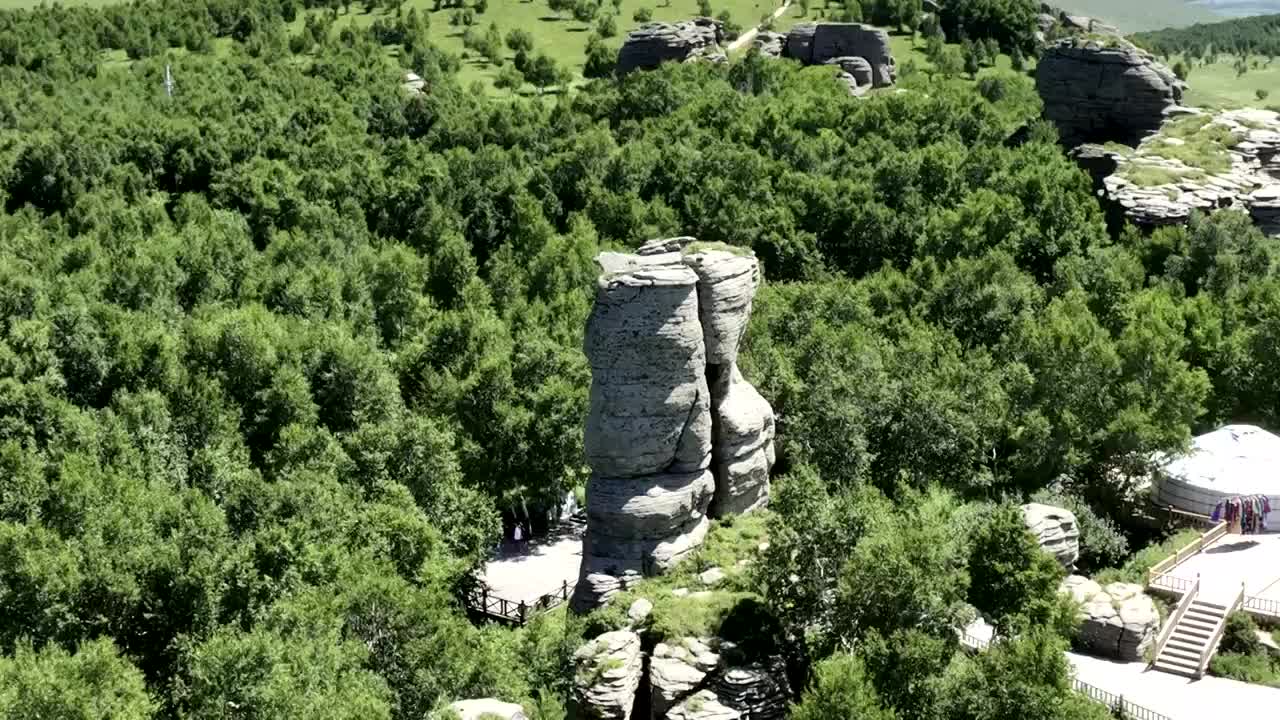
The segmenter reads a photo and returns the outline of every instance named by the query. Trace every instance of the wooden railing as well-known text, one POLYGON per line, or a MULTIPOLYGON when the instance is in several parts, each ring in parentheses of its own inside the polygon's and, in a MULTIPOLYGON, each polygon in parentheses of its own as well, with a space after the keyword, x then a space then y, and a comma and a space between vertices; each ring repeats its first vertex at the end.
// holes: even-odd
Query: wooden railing
POLYGON ((1197 668, 1196 677, 1202 677, 1210 661, 1225 630, 1228 619, 1232 613, 1241 608, 1245 595, 1245 585, 1242 581, 1240 592, 1226 609, 1221 619, 1217 624, 1206 645, 1197 668))
POLYGON ((1176 609, 1168 616, 1155 644, 1155 649, 1150 665, 1154 664, 1174 630, 1200 591, 1200 577, 1198 573, 1196 579, 1189 589, 1184 593, 1176 609))
POLYGON ((1167 521, 1170 526, 1175 526, 1179 524, 1187 526, 1196 526, 1208 529, 1213 528, 1216 524, 1214 520, 1209 516, 1177 509, 1170 505, 1166 505, 1164 509, 1167 514, 1167 521))
POLYGON ((1245 596, 1242 603, 1243 609, 1253 615, 1258 616, 1263 616, 1275 621, 1280 621, 1280 600, 1256 597, 1254 596, 1245 596))
POLYGON ((1202 551, 1208 546, 1227 533, 1227 523, 1221 522, 1202 534, 1196 539, 1155 565, 1148 571, 1147 580, 1147 586, 1156 585, 1156 578, 1166 573, 1186 560, 1202 551))
POLYGON ((1119 716, 1136 720, 1172 720, 1167 716, 1125 700, 1123 696, 1114 694, 1083 682, 1077 679, 1073 679, 1073 689, 1095 701, 1107 706, 1111 711, 1119 716))
POLYGON ((463 591, 464 604, 471 611, 488 618, 523 626, 537 615, 550 610, 568 601, 574 588, 564 581, 561 588, 541 596, 531 603, 523 601, 514 601, 491 594, 488 588, 479 582, 473 583, 463 591))

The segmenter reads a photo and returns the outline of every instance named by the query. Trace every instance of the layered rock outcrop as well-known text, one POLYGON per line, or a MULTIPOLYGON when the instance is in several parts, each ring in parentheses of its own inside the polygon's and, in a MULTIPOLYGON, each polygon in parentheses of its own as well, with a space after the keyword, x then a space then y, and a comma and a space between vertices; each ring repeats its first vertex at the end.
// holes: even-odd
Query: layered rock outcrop
MULTIPOLYGON (((871 71, 870 85, 878 88, 892 85, 896 80, 896 67, 891 51, 887 32, 882 29, 855 23, 798 24, 788 33, 784 54, 807 65, 826 64, 832 60, 856 57, 866 62, 871 71)), ((846 74, 854 75, 845 69, 846 74)))
POLYGON ((1143 660, 1146 650, 1154 642, 1159 630, 1160 616, 1152 600, 1144 594, 1142 586, 1128 583, 1111 583, 1104 588, 1088 578, 1073 575, 1064 580, 1059 591, 1071 595, 1080 605, 1081 624, 1076 641, 1077 645, 1092 654, 1133 662, 1143 660))
MULTIPOLYGON (((649 687, 648 697, 630 696, 634 703, 628 710, 635 719, 644 715, 655 720, 779 720, 785 716, 791 693, 784 661, 776 655, 761 661, 734 665, 725 659, 738 653, 734 644, 714 638, 683 638, 678 640, 657 643, 647 657, 647 675, 636 679, 636 687, 649 687)), ((632 662, 630 654, 608 653, 602 650, 617 644, 616 633, 606 633, 577 651, 574 658, 580 658, 575 689, 579 718, 620 718, 617 708, 626 701, 632 677, 628 674, 624 683, 622 670, 602 673, 597 669, 632 662), (597 661, 588 658, 610 658, 597 661)))
POLYGON ((1068 570, 1073 570, 1079 557, 1079 531, 1076 517, 1069 511, 1058 507, 1037 503, 1030 503, 1022 506, 1026 526, 1037 539, 1042 548, 1051 554, 1068 570))
POLYGON ((574 654, 575 677, 573 694, 574 712, 573 716, 582 720, 630 720, 644 671, 644 660, 640 636, 631 631, 614 631, 605 633, 579 648, 574 654))
POLYGON ((755 257, 728 249, 696 249, 686 252, 693 238, 673 238, 646 243, 636 254, 602 253, 597 259, 603 270, 585 338, 585 350, 593 375, 584 445, 593 473, 588 485, 587 522, 580 578, 572 604, 580 612, 597 606, 638 578, 662 572, 701 544, 709 525, 707 513, 747 512, 767 501, 769 471, 774 461, 772 408, 739 373, 735 361, 761 275, 755 257))
POLYGON ((771 31, 760 31, 753 40, 753 47, 763 55, 775 58, 781 57, 784 51, 787 37, 785 34, 771 31))
POLYGON ((1057 126, 1064 144, 1073 146, 1088 142, 1112 141, 1133 146, 1158 130, 1169 112, 1181 103, 1185 85, 1174 73, 1148 53, 1118 37, 1079 36, 1064 39, 1052 44, 1044 50, 1036 70, 1037 89, 1044 104, 1044 116, 1057 126))
POLYGON ((1244 109, 1177 119, 1162 132, 1143 141, 1134 151, 1089 145, 1077 149, 1074 156, 1083 167, 1101 177, 1102 197, 1133 223, 1149 227, 1185 223, 1193 211, 1209 212, 1229 207, 1248 213, 1259 228, 1271 235, 1280 235, 1280 113, 1266 110, 1244 109), (1188 140, 1178 136, 1186 136, 1197 145, 1195 153, 1185 152, 1188 140), (1178 129, 1190 122, 1191 128, 1178 129))
POLYGON ((652 69, 665 62, 684 62, 694 60, 724 61, 726 56, 721 46, 724 36, 722 24, 716 19, 701 17, 674 23, 656 22, 648 23, 629 33, 620 49, 616 67, 620 75, 639 69, 652 69))

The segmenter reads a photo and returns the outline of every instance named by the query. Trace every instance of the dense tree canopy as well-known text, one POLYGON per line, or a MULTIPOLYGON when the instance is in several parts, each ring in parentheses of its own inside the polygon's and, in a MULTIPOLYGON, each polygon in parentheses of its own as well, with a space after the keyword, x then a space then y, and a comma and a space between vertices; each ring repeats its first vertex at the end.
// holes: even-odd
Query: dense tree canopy
MULTIPOLYGON (((1049 489, 1096 511, 1096 558, 1124 553, 1109 518, 1153 452, 1178 448, 1199 427, 1234 418, 1280 424, 1280 288, 1273 249, 1242 217, 1227 211, 1184 228, 1109 236, 1086 175, 1061 154, 1051 130, 1038 123, 1022 145, 1006 141, 1040 110, 1029 78, 997 72, 981 92, 965 80, 904 78, 904 92, 849 98, 828 69, 748 57, 727 65, 686 64, 597 82, 560 97, 496 100, 457 82, 458 60, 433 49, 411 10, 359 27, 287 1, 145 2, 0 14, 0 498, 0 716, 219 718, 232 702, 263 717, 420 718, 455 698, 498 695, 554 717, 568 682, 565 623, 555 617, 518 631, 472 626, 452 593, 518 516, 547 514, 584 481, 581 432, 590 374, 580 344, 594 289, 594 253, 680 233, 754 249, 766 272, 742 355, 743 369, 778 411, 780 474, 770 556, 759 572, 770 611, 818 668, 811 714, 836 706, 907 719, 943 706, 948 682, 978 687, 949 717, 998 718, 1013 701, 1043 708, 1062 695, 1055 635, 1029 633, 990 657, 954 666, 955 633, 983 566, 971 543, 1028 540, 1002 525, 976 531, 981 504, 1049 489), (1022 695, 995 693, 1005 662, 1042 668, 1022 695), (422 94, 400 87, 407 68, 427 80, 422 94)), ((1010 552, 1000 567, 1027 574, 976 605, 998 618, 1034 616, 1044 583, 1029 553, 1010 552)), ((971 37, 1021 44, 1022 7, 993 1, 951 18, 971 37)))

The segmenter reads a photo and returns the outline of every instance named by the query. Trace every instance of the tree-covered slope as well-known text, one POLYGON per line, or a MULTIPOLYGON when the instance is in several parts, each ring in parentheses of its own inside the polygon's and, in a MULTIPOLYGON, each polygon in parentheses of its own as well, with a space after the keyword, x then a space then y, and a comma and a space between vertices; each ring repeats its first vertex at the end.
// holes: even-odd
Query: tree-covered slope
MULTIPOLYGON (((1196 428, 1232 418, 1280 422, 1274 345, 1280 337, 1280 291, 1271 244, 1229 213, 1187 228, 1109 236, 1087 177, 1066 158, 1043 122, 1009 140, 1040 111, 1029 77, 988 71, 975 82, 917 73, 898 91, 855 100, 823 69, 750 57, 729 65, 684 65, 591 83, 559 98, 496 99, 469 90, 408 10, 381 26, 308 33, 301 7, 282 1, 189 0, 0 14, 0 653, 0 716, 203 718, 207 716, 419 719, 453 699, 492 696, 523 702, 537 718, 563 717, 572 629, 558 615, 521 630, 472 626, 452 591, 501 538, 502 520, 548 508, 583 483, 581 434, 590 376, 580 345, 594 290, 596 251, 683 233, 755 250, 766 271, 743 357, 744 370, 779 412, 779 465, 842 508, 886 508, 925 494, 987 502, 1054 487, 1111 515, 1125 515, 1114 480, 1144 469, 1152 452, 1178 448, 1196 428), (427 79, 422 95, 401 88, 405 68, 427 79), (171 98, 163 86, 166 65, 177 82, 171 98)), ((982 664, 970 669, 995 683, 1015 672, 982 664)), ((870 603, 894 603, 886 585, 869 585, 870 603)), ((1065 693, 1056 664, 1043 683, 1065 693)), ((894 527, 868 536, 892 545, 894 527)))

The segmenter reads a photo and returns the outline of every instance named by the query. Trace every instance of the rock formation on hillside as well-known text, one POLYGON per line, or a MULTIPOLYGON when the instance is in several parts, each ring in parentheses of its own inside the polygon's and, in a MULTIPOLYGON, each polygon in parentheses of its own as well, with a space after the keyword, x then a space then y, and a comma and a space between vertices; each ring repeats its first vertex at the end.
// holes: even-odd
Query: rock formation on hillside
POLYGON ((1083 143, 1112 141, 1133 146, 1160 128, 1170 110, 1180 104, 1185 86, 1168 68, 1144 51, 1118 37, 1079 36, 1060 40, 1044 50, 1036 69, 1036 85, 1044 105, 1044 115, 1058 127, 1063 143, 1070 147, 1083 143))
POLYGON ((573 694, 574 712, 572 716, 584 720, 630 720, 644 671, 644 660, 640 636, 631 631, 611 631, 603 634, 579 648, 574 654, 575 677, 573 694))
POLYGON ((490 698, 481 699, 465 700, 452 703, 448 708, 456 714, 459 720, 529 720, 521 705, 505 702, 490 698))
POLYGON ((760 31, 753 40, 753 47, 763 55, 775 58, 781 57, 785 48, 787 35, 781 33, 770 31, 760 31))
POLYGON ((1072 575, 1062 582, 1060 592, 1071 595, 1080 605, 1081 624, 1076 641, 1077 645, 1092 654, 1132 662, 1143 660, 1146 650, 1154 641, 1159 630, 1160 616, 1151 598, 1145 595, 1141 585, 1126 583, 1111 583, 1104 588, 1088 578, 1072 575))
POLYGON ((1025 524, 1044 550, 1055 556, 1065 569, 1072 570, 1079 557, 1079 531, 1077 521, 1073 513, 1062 508, 1038 503, 1030 503, 1022 506, 1025 524))
POLYGON ((629 631, 614 631, 586 644, 575 653, 576 674, 574 695, 579 717, 621 719, 646 717, 655 720, 780 720, 785 716, 791 693, 784 662, 781 657, 773 656, 761 661, 734 664, 726 658, 741 655, 733 644, 714 638, 684 638, 657 643, 648 654, 647 663, 638 655, 633 657, 631 648, 640 653, 641 642, 627 639, 625 652, 621 636, 639 637, 629 631), (637 694, 635 689, 648 686, 649 695, 637 694), (648 668, 634 675, 632 668, 648 668))
POLYGON ((769 470, 774 462, 772 408, 740 374, 735 363, 760 277, 757 259, 738 250, 690 247, 691 237, 647 242, 636 254, 603 252, 597 259, 603 271, 584 342, 593 377, 584 440, 587 461, 593 471, 587 494, 587 523, 581 572, 572 605, 580 612, 602 604, 614 593, 640 577, 660 573, 700 545, 708 529, 707 513, 747 512, 767 502, 769 470))
POLYGON ((1093 175, 1105 201, 1134 224, 1149 227, 1185 223, 1193 212, 1233 208, 1248 213, 1262 232, 1280 236, 1280 114, 1269 110, 1241 109, 1178 119, 1131 151, 1123 148, 1085 145, 1072 152, 1077 162, 1093 175))
POLYGON ((723 25, 716 19, 700 17, 676 23, 654 22, 648 23, 629 33, 620 49, 616 67, 619 74, 625 74, 637 69, 652 69, 664 62, 684 62, 694 60, 724 61, 726 57, 720 44, 724 38, 723 25))
POLYGON ((785 56, 796 59, 807 65, 824 64, 836 59, 854 57, 863 59, 871 68, 871 85, 878 88, 893 85, 896 79, 896 70, 887 32, 882 29, 855 23, 797 24, 787 35, 785 56))

